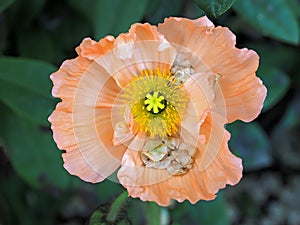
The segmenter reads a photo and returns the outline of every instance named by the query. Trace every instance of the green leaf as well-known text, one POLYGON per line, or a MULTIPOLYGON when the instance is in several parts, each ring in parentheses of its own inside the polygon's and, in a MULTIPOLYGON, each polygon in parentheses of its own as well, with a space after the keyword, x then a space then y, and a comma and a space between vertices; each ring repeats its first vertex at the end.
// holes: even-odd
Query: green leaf
POLYGON ((260 30, 263 34, 271 37, 288 43, 295 44, 299 43, 299 28, 296 16, 293 12, 286 0, 239 0, 233 6, 237 13, 248 22, 260 30))
POLYGON ((110 222, 114 222, 118 220, 118 218, 123 210, 124 207, 129 198, 128 197, 128 193, 129 192, 125 191, 123 193, 118 196, 110 206, 109 211, 107 214, 106 219, 106 220, 110 222))
POLYGON ((3 103, 20 116, 38 124, 47 126, 49 124, 47 120, 48 117, 53 110, 56 102, 52 99, 41 96, 33 93, 25 89, 11 84, 7 82, 2 80, 0 83, 0 101, 3 103))
POLYGON ((57 215, 62 212, 66 197, 61 195, 57 191, 54 195, 51 189, 43 190, 36 190, 31 188, 25 183, 24 183, 16 173, 12 173, 10 169, 6 170, 11 167, 6 163, 1 165, 0 180, 6 182, 0 182, 0 223, 10 225, 16 224, 29 225, 49 225, 58 224, 57 215))
POLYGON ((172 221, 176 221, 179 224, 193 224, 216 225, 229 225, 230 223, 227 210, 226 209, 226 205, 225 201, 222 197, 221 193, 219 193, 216 199, 212 201, 201 201, 194 205, 191 204, 187 201, 179 205, 173 210, 171 212, 172 221))
POLYGON ((31 25, 34 20, 41 11, 45 5, 46 4, 46 0, 19 0, 9 8, 9 12, 7 16, 9 21, 10 21, 10 27, 15 28, 11 30, 16 33, 28 32, 27 28, 31 25))
POLYGON ((300 94, 299 90, 298 90, 286 111, 283 115, 282 118, 278 124, 279 128, 283 130, 288 129, 294 130, 296 135, 298 134, 297 131, 300 125, 299 114, 300 116, 300 104, 299 97, 300 99, 300 94))
POLYGON ((6 49, 8 45, 9 41, 8 38, 9 32, 8 28, 9 29, 7 25, 5 20, 4 19, 0 19, 0 35, 1 33, 0 38, 0 55, 3 55, 3 53, 6 49))
MULTIPOLYGON (((97 184, 93 184, 94 189, 95 187, 97 197, 101 200, 102 203, 104 203, 111 200, 113 198, 118 194, 124 190, 122 186, 118 183, 111 181, 109 177, 102 182, 97 184)), ((81 180, 79 179, 76 180, 81 184, 81 180)))
POLYGON ((214 17, 216 18, 218 17, 227 11, 233 4, 236 0, 194 0, 199 7, 201 9, 209 15, 214 17))
POLYGON ((54 107, 56 102, 50 95, 51 83, 49 77, 50 72, 54 69, 51 65, 37 61, 28 60, 3 57, 4 58, 0 58, 0 101, 6 105, 17 114, 33 122, 43 125, 49 125, 47 119, 54 107))
POLYGON ((148 214, 146 206, 147 203, 142 201, 139 199, 135 198, 131 198, 128 205, 127 209, 128 217, 131 220, 132 224, 146 224, 147 222, 147 217, 146 215, 148 214))
POLYGON ((0 12, 4 11, 4 10, 10 6, 14 1, 15 3, 15 0, 1 0, 0 5, 0 12))
POLYGON ((40 61, 21 58, 7 57, 0 57, 0 79, 9 83, 16 86, 21 87, 34 93, 46 97, 50 97, 51 89, 52 85, 49 76, 56 68, 50 64, 40 61))
POLYGON ((94 24, 95 14, 97 11, 97 4, 101 2, 103 0, 88 0, 84 1, 78 0, 66 0, 67 3, 78 13, 82 16, 86 18, 90 23, 90 24, 94 24))
POLYGON ((126 0, 128 1, 120 0, 113 1, 103 1, 103 4, 98 5, 98 10, 96 16, 96 38, 101 38, 109 33, 117 36, 120 32, 124 32, 128 30, 133 23, 140 22, 143 16, 147 6, 148 0, 126 0), (102 22, 110 17, 110 19, 104 23, 102 22))
POLYGON ((290 8, 293 12, 299 19, 300 16, 300 2, 297 0, 287 0, 287 2, 290 8))
POLYGON ((272 66, 277 65, 275 66, 285 71, 289 71, 293 69, 294 67, 298 65, 298 50, 291 46, 284 45, 280 43, 278 43, 270 45, 268 43, 262 42, 264 43, 254 43, 256 44, 249 43, 248 46, 249 48, 253 49, 259 54, 260 58, 260 66, 272 66))
POLYGON ((88 19, 93 26, 95 34, 95 38, 98 39, 110 34, 115 36, 122 32, 127 31, 132 23, 139 22, 142 18, 146 10, 148 4, 148 0, 130 0, 126 1, 122 0, 114 0, 110 1, 104 0, 90 0, 86 1, 76 0, 67 0, 68 3, 77 11, 88 19))
MULTIPOLYGON (((80 17, 72 11, 70 9, 70 12, 64 12, 64 15, 61 16, 61 22, 60 22, 58 27, 55 29, 54 34, 54 40, 56 45, 68 52, 71 50, 74 55, 74 50, 85 37, 91 36, 92 26, 91 24, 88 24, 87 20, 85 20, 80 17)), ((66 58, 62 55, 60 60, 56 61, 60 63, 60 62, 66 58)), ((84 1, 80 1, 85 3, 87 3, 84 1)), ((57 57, 57 53, 55 56, 57 57)))
POLYGON ((62 189, 69 188, 71 176, 63 169, 62 162, 61 153, 57 148, 53 140, 50 132, 42 129, 38 126, 17 116, 3 105, 0 105, 1 118, 2 120, 0 124, 0 136, 1 138, 8 156, 16 172, 31 186, 37 188, 43 187, 44 188, 58 187, 62 189))
POLYGON ((290 80, 287 74, 283 71, 277 68, 272 66, 265 65, 260 67, 258 71, 258 75, 263 81, 266 87, 267 87, 268 93, 265 101, 263 110, 267 110, 271 108, 278 103, 287 92, 289 88, 290 82, 290 80))
POLYGON ((0 177, 1 181, 6 181, 0 183, 0 207, 1 211, 0 216, 1 214, 0 220, 1 224, 18 224, 31 225, 33 221, 33 215, 30 211, 32 210, 26 204, 26 198, 23 197, 27 194, 26 191, 27 187, 15 173, 9 173, 5 170, 0 170, 0 177))
POLYGON ((157 204, 153 202, 149 202, 144 205, 145 209, 146 221, 148 222, 145 224, 150 225, 162 224, 160 222, 160 215, 161 207, 157 205, 157 204))
POLYGON ((18 51, 20 55, 20 56, 25 57, 42 60, 49 61, 53 61, 53 60, 56 56, 57 49, 55 44, 51 36, 50 32, 46 32, 45 30, 41 29, 37 30, 30 30, 30 32, 24 32, 17 36, 18 40, 17 38, 18 46, 18 51))
POLYGON ((271 154, 270 152, 271 148, 268 137, 264 131, 260 126, 260 125, 254 122, 246 124, 240 121, 237 121, 232 124, 227 125, 226 127, 231 134, 231 138, 229 142, 229 146, 231 151, 232 151, 243 159, 243 164, 246 170, 251 171, 249 170, 254 170, 264 168, 271 165, 272 161, 271 154))
POLYGON ((103 222, 102 221, 105 216, 104 212, 100 209, 97 209, 97 210, 93 212, 91 216, 89 221, 89 225, 102 225, 106 223, 103 222))
POLYGON ((153 6, 152 7, 148 7, 149 9, 147 10, 146 19, 152 24, 157 24, 161 22, 163 22, 164 19, 169 16, 178 16, 183 13, 182 12, 184 4, 184 1, 182 0, 178 0, 174 1, 170 0, 156 0, 154 1, 150 1, 153 5, 154 3, 155 2, 157 3, 155 8, 153 10, 153 6))
POLYGON ((300 124, 299 116, 300 114, 300 103, 299 99, 300 97, 300 93, 298 90, 286 111, 283 115, 282 118, 272 131, 271 136, 274 157, 278 162, 284 166, 284 168, 289 168, 295 170, 299 170, 300 168, 299 160, 300 156, 300 152, 298 146, 300 146, 299 132, 300 124))
POLYGON ((128 200, 128 193, 129 192, 125 191, 117 197, 111 204, 103 204, 94 211, 89 220, 88 224, 91 225, 108 225, 112 224, 119 225, 130 225, 131 223, 128 218, 127 212, 123 209, 125 205, 128 200))

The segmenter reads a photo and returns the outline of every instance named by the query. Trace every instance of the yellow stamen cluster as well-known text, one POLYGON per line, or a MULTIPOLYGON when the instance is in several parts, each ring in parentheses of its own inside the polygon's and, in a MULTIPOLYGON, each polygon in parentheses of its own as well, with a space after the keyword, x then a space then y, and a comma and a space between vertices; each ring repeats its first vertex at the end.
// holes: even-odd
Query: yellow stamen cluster
POLYGON ((152 137, 156 136, 161 137, 171 136, 177 132, 188 101, 188 97, 181 85, 177 85, 172 79, 171 73, 166 71, 162 72, 158 69, 156 71, 148 70, 142 71, 140 75, 135 78, 124 88, 124 92, 122 96, 126 105, 129 105, 131 113, 136 124, 138 131, 147 133, 152 137))

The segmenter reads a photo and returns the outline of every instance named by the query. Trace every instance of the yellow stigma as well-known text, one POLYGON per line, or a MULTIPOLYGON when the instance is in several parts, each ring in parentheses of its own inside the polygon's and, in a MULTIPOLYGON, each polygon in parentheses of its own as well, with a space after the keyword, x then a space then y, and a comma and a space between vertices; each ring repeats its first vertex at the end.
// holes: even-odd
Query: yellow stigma
POLYGON ((156 91, 152 93, 148 93, 145 98, 144 104, 145 104, 147 111, 151 112, 155 114, 156 114, 160 113, 164 108, 165 110, 166 102, 165 98, 161 95, 156 91))
POLYGON ((174 135, 178 131, 178 127, 185 112, 188 100, 188 96, 182 86, 175 84, 171 77, 171 73, 166 71, 162 72, 158 69, 154 70, 143 70, 140 75, 136 77, 124 88, 122 97, 123 97, 125 105, 129 106, 132 115, 137 128, 139 132, 143 132, 148 134, 152 137, 158 136, 163 137, 174 135))

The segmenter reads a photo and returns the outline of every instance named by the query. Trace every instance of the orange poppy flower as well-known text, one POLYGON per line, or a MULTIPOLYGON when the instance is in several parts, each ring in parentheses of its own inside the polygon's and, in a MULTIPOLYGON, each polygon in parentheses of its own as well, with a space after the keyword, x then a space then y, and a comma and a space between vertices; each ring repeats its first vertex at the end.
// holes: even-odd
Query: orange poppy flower
POLYGON ((255 74, 259 58, 255 52, 247 49, 236 49, 235 44, 235 36, 226 27, 215 27, 206 16, 195 20, 180 18, 169 18, 157 27, 146 24, 133 24, 128 33, 121 34, 116 38, 108 36, 97 42, 87 38, 76 49, 78 57, 64 62, 58 71, 50 75, 54 84, 52 95, 62 99, 49 119, 52 125, 54 139, 61 150, 66 150, 63 154, 64 166, 69 172, 88 182, 99 182, 108 177, 120 167, 117 174, 120 183, 127 189, 130 196, 139 198, 145 201, 154 201, 163 206, 169 205, 171 198, 181 202, 187 199, 193 203, 202 200, 212 200, 220 188, 224 188, 226 184, 235 185, 242 177, 242 161, 230 152, 227 145, 230 135, 223 126, 238 119, 248 122, 252 120, 260 113, 266 94, 266 88, 255 74))

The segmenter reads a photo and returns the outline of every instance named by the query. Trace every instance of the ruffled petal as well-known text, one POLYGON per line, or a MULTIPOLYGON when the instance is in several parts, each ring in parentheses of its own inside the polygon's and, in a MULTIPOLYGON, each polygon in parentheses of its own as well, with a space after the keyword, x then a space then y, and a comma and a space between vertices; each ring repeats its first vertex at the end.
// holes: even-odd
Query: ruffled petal
POLYGON ((210 81, 214 78, 214 74, 206 73, 197 73, 188 78, 184 83, 184 87, 189 95, 189 102, 187 107, 186 112, 181 123, 180 136, 183 138, 184 142, 188 143, 193 146, 198 143, 199 139, 202 142, 204 137, 202 136, 199 137, 199 130, 201 125, 206 117, 208 112, 214 107, 214 97, 215 99, 213 88, 210 81))
POLYGON ((215 193, 221 188, 225 187, 227 184, 234 185, 239 182, 242 176, 242 163, 241 159, 236 157, 230 152, 227 144, 230 138, 230 134, 225 130, 224 125, 226 123, 226 119, 214 112, 209 112, 205 120, 200 129, 200 134, 205 135, 205 143, 199 143, 198 146, 199 155, 200 157, 195 160, 199 171, 204 172, 203 177, 207 185, 207 190, 210 192, 215 193))
POLYGON ((242 173, 242 167, 241 160, 230 153, 227 145, 230 135, 224 130, 223 124, 218 123, 223 121, 217 114, 215 120, 210 112, 202 125, 200 133, 206 136, 206 142, 199 145, 194 157, 195 162, 192 168, 186 174, 182 175, 171 176, 166 170, 148 168, 144 166, 140 156, 140 150, 143 146, 142 142, 134 149, 129 148, 124 155, 122 161, 122 165, 118 173, 118 177, 121 184, 127 188, 130 196, 139 198, 145 201, 154 201, 160 205, 165 206, 169 205, 171 198, 181 202, 187 199, 193 204, 200 200, 211 200, 215 198, 215 194, 220 188, 224 188, 227 184, 234 185, 241 179, 242 173), (204 159, 209 151, 213 151, 213 148, 217 148, 217 154, 212 158, 204 159), (221 127, 222 131, 215 130, 221 127), (208 160, 208 164, 202 162, 208 160), (218 128, 212 128, 213 125, 218 128), (206 168, 203 167, 204 163, 206 168))
MULTIPOLYGON (((192 21, 196 24, 201 27, 214 27, 214 24, 206 17, 208 16, 205 16, 198 18, 192 21)), ((176 18, 180 20, 178 21, 183 21, 186 19, 184 18, 176 18)))
POLYGON ((205 111, 214 107, 214 98, 215 98, 213 86, 211 84, 211 79, 215 78, 214 77, 214 74, 208 73, 196 73, 186 80, 184 84, 184 88, 186 89, 189 94, 191 105, 192 103, 195 108, 196 112, 198 116, 202 116, 205 111))
POLYGON ((212 73, 221 75, 216 83, 220 86, 220 91, 216 91, 216 112, 225 112, 229 123, 239 119, 247 122, 254 119, 261 111, 266 94, 266 89, 259 78, 255 76, 258 65, 258 57, 255 52, 247 49, 236 49, 235 35, 226 28, 222 27, 215 27, 205 18, 194 20, 174 18, 167 18, 163 24, 159 24, 158 29, 166 38, 170 42, 176 44, 175 47, 178 46, 186 48, 197 55, 198 59, 192 58, 190 59, 195 68, 196 72, 202 70, 203 65, 196 62, 200 60, 205 63, 212 73))
POLYGON ((189 145, 197 147, 198 141, 203 141, 203 136, 199 137, 199 130, 202 122, 206 115, 206 111, 204 110, 200 113, 198 113, 195 107, 192 103, 193 102, 189 102, 187 106, 186 112, 181 122, 180 127, 179 134, 185 143, 189 143, 189 145))
POLYGON ((156 27, 148 24, 133 24, 128 33, 119 35, 114 42, 114 49, 102 56, 97 58, 96 62, 104 68, 110 74, 115 78, 120 87, 125 87, 135 76, 139 75, 142 70, 151 70, 155 71, 158 67, 162 71, 168 71, 171 67, 176 55, 176 51, 166 40, 163 35, 159 34, 156 27))
POLYGON ((106 53, 114 48, 114 44, 115 38, 112 36, 107 36, 98 42, 97 42, 89 38, 85 38, 80 45, 76 49, 77 54, 81 56, 90 60, 93 60, 97 58, 106 53))
POLYGON ((180 176, 171 176, 166 170, 162 170, 150 168, 146 168, 141 160, 140 153, 138 150, 128 149, 125 154, 122 161, 122 165, 118 173, 119 182, 128 190, 129 195, 136 198, 137 197, 144 201, 154 201, 160 205, 165 206, 169 205, 171 198, 181 202, 188 198, 191 202, 195 202, 200 199, 213 199, 215 195, 205 192, 205 184, 201 180, 196 171, 192 168, 186 175, 180 176))
MULTIPOLYGON (((49 118, 53 132, 54 139, 60 149, 67 152, 63 154, 64 166, 71 174, 79 176, 83 180, 91 182, 98 182, 109 176, 119 167, 121 159, 126 148, 124 145, 113 146, 113 126, 111 116, 114 105, 114 100, 119 93, 120 89, 113 78, 102 68, 96 63, 79 55, 76 59, 65 61, 57 72, 50 75, 54 85, 52 92, 53 96, 61 98, 62 102, 58 104, 54 112, 49 118)), ((85 44, 81 45, 79 53, 85 52, 84 46, 90 41, 84 40, 85 44)))
POLYGON ((62 154, 64 162, 64 166, 69 173, 80 177, 89 182, 101 181, 106 178, 94 170, 85 160, 81 155, 80 151, 78 150, 77 143, 74 133, 72 129, 72 118, 70 115, 71 111, 65 104, 59 103, 56 108, 56 109, 52 114, 48 120, 52 123, 53 137, 59 149, 68 151, 62 154))

